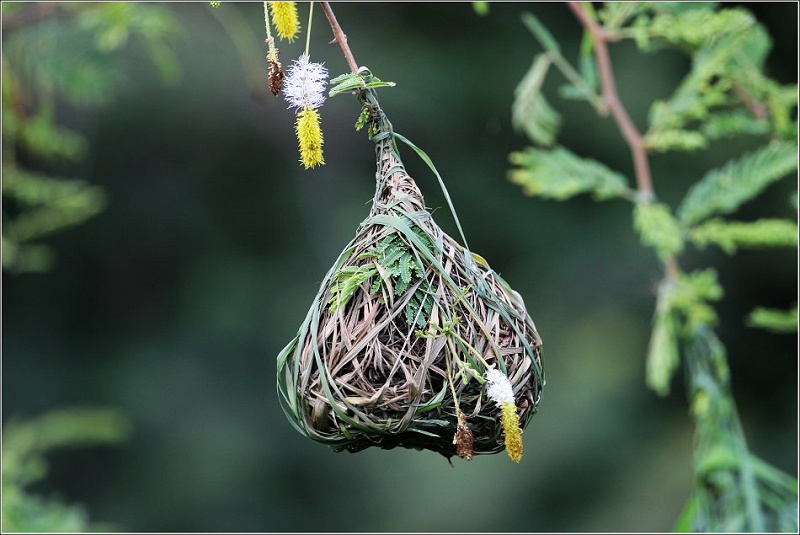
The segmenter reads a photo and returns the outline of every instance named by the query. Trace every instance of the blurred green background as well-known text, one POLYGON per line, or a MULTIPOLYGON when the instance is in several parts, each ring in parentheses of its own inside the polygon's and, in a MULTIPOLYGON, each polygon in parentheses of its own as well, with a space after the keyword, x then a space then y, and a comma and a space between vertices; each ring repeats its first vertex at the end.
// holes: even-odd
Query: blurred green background
MULTIPOLYGON (((525 459, 517 466, 503 454, 449 463, 436 453, 401 450, 335 453, 296 434, 282 415, 275 392, 275 356, 297 331, 325 273, 368 212, 374 184, 373 145, 352 127, 360 110, 355 98, 335 97, 321 109, 326 166, 306 172, 298 162, 291 110, 267 91, 262 3, 224 3, 216 12, 206 3, 167 4, 184 31, 173 43, 182 76, 166 85, 136 40, 115 55, 120 74, 114 100, 101 109, 57 105, 58 120, 89 138, 88 156, 74 165, 39 164, 39 171, 83 178, 106 189, 108 208, 83 224, 46 239, 58 256, 49 274, 3 274, 3 419, 35 416, 51 409, 85 405, 117 408, 131 419, 133 434, 119 446, 58 450, 49 455, 50 474, 32 490, 85 504, 93 519, 112 522, 129 531, 662 531, 671 529, 692 488, 692 427, 680 377, 667 398, 659 398, 644 385, 644 364, 660 264, 632 231, 629 204, 580 198, 563 203, 527 198, 507 180, 508 153, 529 143, 509 126, 513 91, 540 48, 519 20, 522 11, 533 11, 560 41, 567 57, 576 58, 582 30, 564 4, 492 3, 488 17, 478 17, 469 3, 333 3, 357 61, 397 87, 377 90, 394 127, 429 154, 444 178, 471 246, 522 295, 543 339, 547 382, 539 412, 525 432, 525 459), (222 22, 243 22, 233 36, 222 22), (238 53, 233 39, 241 39, 247 53, 238 53)), ((719 304, 721 337, 728 349, 735 395, 752 451, 783 470, 797 474, 797 337, 747 328, 743 318, 757 305, 787 308, 797 299, 797 250, 743 251, 733 257, 710 249, 688 256, 696 267, 715 265, 727 294, 719 304)), ((688 66, 684 57, 668 51, 644 56, 629 42, 611 48, 620 96, 641 128, 652 100, 669 96, 688 66)), ((565 119, 560 140, 574 151, 632 175, 628 151, 611 121, 597 118, 588 105, 549 98, 565 119)), ((658 197, 673 205, 704 171, 758 144, 739 139, 700 154, 654 156, 652 165, 658 197)), ((746 3, 776 40, 766 71, 782 83, 797 82, 797 3, 746 3)), ((417 179, 439 224, 452 235, 457 234, 434 176, 410 150, 400 148, 408 171, 417 179)), ((311 39, 311 60, 324 61, 333 77, 348 70, 320 9, 316 10, 311 39)), ((785 180, 742 209, 741 217, 791 213, 785 180)), ((278 44, 285 67, 304 50, 308 6, 300 4, 301 39, 278 44)), ((550 95, 562 83, 554 75, 550 95)))

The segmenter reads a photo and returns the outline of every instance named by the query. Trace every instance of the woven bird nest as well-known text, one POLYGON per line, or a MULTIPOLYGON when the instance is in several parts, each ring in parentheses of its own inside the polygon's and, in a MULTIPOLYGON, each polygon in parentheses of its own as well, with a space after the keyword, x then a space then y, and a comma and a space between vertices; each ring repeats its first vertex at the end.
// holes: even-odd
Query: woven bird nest
POLYGON ((358 452, 368 447, 429 449, 450 457, 499 452, 505 447, 499 406, 487 397, 485 375, 488 368, 501 371, 511 384, 520 426, 524 427, 536 411, 544 382, 541 352, 541 340, 521 298, 486 262, 443 232, 426 209, 421 192, 405 170, 395 147, 395 136, 371 89, 358 94, 370 114, 370 132, 376 144, 377 186, 370 212, 324 279, 299 332, 278 356, 278 390, 282 407, 293 426, 303 434, 338 451, 358 452))

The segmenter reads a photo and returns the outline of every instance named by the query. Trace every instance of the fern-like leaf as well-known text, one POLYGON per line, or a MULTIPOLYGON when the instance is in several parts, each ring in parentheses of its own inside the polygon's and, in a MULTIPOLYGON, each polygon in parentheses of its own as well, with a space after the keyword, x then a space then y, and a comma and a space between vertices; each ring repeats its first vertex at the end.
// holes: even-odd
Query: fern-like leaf
POLYGON ((698 222, 712 215, 730 213, 736 210, 740 205, 756 196, 769 185, 797 168, 797 146, 793 143, 773 143, 743 157, 738 160, 731 161, 721 168, 709 171, 701 180, 690 189, 677 211, 678 216, 683 224, 688 225, 698 222))
POLYGON ((579 157, 567 149, 560 147, 550 150, 546 150, 529 147, 524 151, 511 153, 510 158, 511 163, 520 167, 511 171, 510 180, 522 187, 524 193, 559 200, 563 200, 582 193, 590 193, 598 200, 605 200, 613 198, 633 198, 633 193, 627 185, 625 177, 609 169, 601 163, 594 160, 579 157))
POLYGON ((347 304, 355 292, 362 284, 377 274, 377 269, 374 264, 365 264, 360 266, 347 266, 340 269, 335 272, 334 277, 336 281, 332 288, 331 296, 328 301, 328 308, 331 313, 347 304))
POLYGON ((754 16, 744 9, 725 9, 716 11, 707 9, 692 9, 679 13, 661 12, 653 18, 649 30, 651 36, 661 38, 673 44, 691 49, 695 49, 715 43, 732 34, 740 34, 752 28, 756 22, 754 16))
POLYGON ((547 101, 541 91, 542 85, 550 66, 550 60, 546 54, 540 54, 535 58, 534 63, 515 89, 515 98, 512 108, 512 125, 519 131, 523 131, 535 142, 545 146, 553 145, 561 120, 560 116, 547 101))
POLYGON ((672 284, 662 284, 659 290, 655 315, 653 321, 653 326, 648 349, 646 364, 646 384, 660 396, 666 396, 669 392, 670 383, 679 362, 678 339, 678 324, 672 309, 671 300, 672 284))
POLYGON ((393 87, 397 84, 393 82, 385 82, 374 76, 366 70, 365 74, 347 73, 338 76, 330 80, 330 84, 332 87, 329 92, 330 97, 350 91, 384 87, 393 87))
POLYGON ((716 245, 729 254, 734 254, 739 247, 760 247, 791 246, 796 247, 798 243, 798 227, 796 223, 788 220, 774 219, 763 219, 752 222, 730 222, 717 218, 706 222, 690 231, 689 237, 696 246, 703 248, 710 244, 716 245))
POLYGON ((701 133, 688 130, 674 129, 653 129, 646 134, 643 139, 645 148, 652 152, 665 152, 675 150, 692 151, 706 148, 708 144, 706 136, 701 133))
POLYGON ((660 203, 637 203, 633 213, 635 229, 639 232, 643 244, 654 248, 662 260, 682 251, 684 245, 682 233, 677 221, 672 215, 667 205, 660 203))
POLYGON ((741 134, 760 135, 767 134, 770 126, 768 120, 755 118, 749 111, 742 109, 732 111, 715 113, 709 116, 707 120, 702 123, 701 130, 705 137, 712 140, 719 139, 741 134))
MULTIPOLYGON (((380 269, 381 277, 376 277, 370 288, 370 293, 375 294, 381 291, 385 285, 391 285, 391 289, 386 289, 396 296, 401 296, 422 279, 425 271, 411 247, 400 234, 392 233, 371 249, 360 254, 359 258, 372 260, 372 263, 362 267, 374 274, 380 269)), ((410 326, 415 324, 424 327, 432 309, 432 299, 429 293, 429 283, 425 282, 416 288, 405 307, 404 316, 410 326)), ((335 293, 330 300, 340 299, 337 295, 341 294, 342 299, 348 299, 348 292, 354 291, 363 280, 359 278, 365 274, 359 274, 350 270, 342 275, 341 289, 339 283, 334 287, 335 293)), ((429 250, 433 248, 430 238, 421 228, 415 226, 412 231, 429 250)))
POLYGON ((797 332, 798 326, 798 308, 796 304, 792 309, 786 310, 759 307, 755 309, 748 315, 747 322, 747 326, 765 329, 777 333, 786 333, 797 332))
POLYGON ((409 326, 416 325, 422 328, 426 326, 428 317, 430 317, 432 310, 433 299, 428 290, 430 289, 429 285, 425 283, 426 289, 424 290, 421 288, 416 291, 409 301, 404 311, 405 312, 406 322, 409 326))

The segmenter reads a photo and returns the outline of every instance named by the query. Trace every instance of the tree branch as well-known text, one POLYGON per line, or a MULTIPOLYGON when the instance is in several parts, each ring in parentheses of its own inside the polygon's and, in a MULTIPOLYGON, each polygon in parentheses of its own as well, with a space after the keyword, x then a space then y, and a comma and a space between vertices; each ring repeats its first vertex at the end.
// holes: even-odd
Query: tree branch
POLYGON ((629 146, 633 160, 638 192, 642 199, 648 202, 652 200, 654 195, 648 160, 641 135, 629 116, 619 99, 614 80, 614 76, 607 45, 610 39, 602 27, 590 16, 580 2, 568 2, 569 6, 586 30, 592 35, 594 43, 594 49, 601 85, 603 99, 629 146))
POLYGON ((319 2, 326 16, 333 31, 334 37, 339 44, 344 54, 345 58, 353 74, 357 73, 358 69, 358 65, 355 60, 347 42, 347 37, 342 30, 328 2, 319 2))
MULTIPOLYGON (((594 50, 602 91, 602 98, 626 141, 629 147, 633 161, 638 194, 642 202, 653 202, 655 195, 649 166, 649 162, 644 145, 642 136, 630 118, 619 98, 614 79, 614 75, 608 50, 608 42, 616 39, 607 33, 589 14, 580 2, 568 2, 568 5, 583 26, 592 36, 594 44, 594 50)), ((674 280, 678 274, 677 258, 671 254, 665 261, 665 275, 667 279, 674 280)))

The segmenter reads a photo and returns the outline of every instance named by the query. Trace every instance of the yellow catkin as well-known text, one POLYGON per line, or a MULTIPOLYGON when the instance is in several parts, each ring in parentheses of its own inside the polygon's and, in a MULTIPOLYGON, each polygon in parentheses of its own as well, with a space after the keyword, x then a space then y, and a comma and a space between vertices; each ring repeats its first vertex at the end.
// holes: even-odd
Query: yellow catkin
POLYGON ((300 31, 300 27, 297 10, 295 2, 268 2, 272 16, 272 20, 277 32, 278 36, 291 42, 296 38, 300 31))
POLYGON ((501 422, 507 454, 512 461, 519 462, 522 458, 523 454, 522 431, 519 424, 519 420, 516 407, 513 403, 506 402, 501 405, 501 422))
POLYGON ((322 151, 323 139, 320 124, 320 116, 316 110, 309 108, 305 108, 297 114, 296 130, 299 146, 301 161, 307 170, 318 165, 324 164, 324 160, 322 151))

